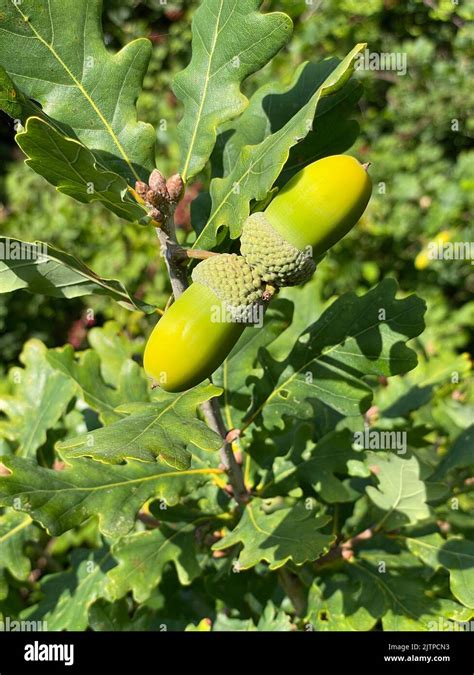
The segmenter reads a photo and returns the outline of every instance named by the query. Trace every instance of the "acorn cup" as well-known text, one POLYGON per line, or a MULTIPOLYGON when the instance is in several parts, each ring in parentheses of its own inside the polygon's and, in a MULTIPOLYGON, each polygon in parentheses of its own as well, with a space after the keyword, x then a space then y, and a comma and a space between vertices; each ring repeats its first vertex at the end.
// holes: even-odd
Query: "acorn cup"
POLYGON ((315 261, 355 226, 365 210, 371 196, 371 181, 364 167, 354 158, 341 155, 324 158, 306 167, 291 179, 263 212, 251 214, 244 224, 241 240, 241 256, 230 254, 215 255, 198 264, 192 275, 193 283, 164 314, 151 334, 145 350, 144 365, 147 374, 166 391, 175 392, 185 391, 210 377, 230 353, 247 325, 259 323, 274 290, 281 286, 290 286, 306 282, 316 270, 315 261))

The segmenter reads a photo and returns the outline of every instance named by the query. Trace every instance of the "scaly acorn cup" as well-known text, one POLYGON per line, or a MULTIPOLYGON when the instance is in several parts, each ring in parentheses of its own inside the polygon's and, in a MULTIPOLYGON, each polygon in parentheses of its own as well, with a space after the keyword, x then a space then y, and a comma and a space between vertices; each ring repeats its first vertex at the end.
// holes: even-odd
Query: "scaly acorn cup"
POLYGON ((263 299, 265 287, 257 272, 248 265, 243 257, 232 254, 224 254, 211 257, 197 265, 192 274, 193 283, 163 315, 153 331, 147 343, 144 356, 144 367, 147 374, 166 391, 179 392, 190 389, 211 376, 226 358, 247 325, 261 321, 265 303, 263 299))
POLYGON ((365 168, 354 158, 346 155, 338 155, 322 159, 306 167, 292 178, 276 196, 264 212, 254 213, 244 223, 241 240, 241 253, 248 263, 257 270, 263 281, 277 286, 290 286, 302 283, 310 278, 315 270, 314 259, 322 255, 356 225, 365 210, 371 196, 372 184, 365 168))

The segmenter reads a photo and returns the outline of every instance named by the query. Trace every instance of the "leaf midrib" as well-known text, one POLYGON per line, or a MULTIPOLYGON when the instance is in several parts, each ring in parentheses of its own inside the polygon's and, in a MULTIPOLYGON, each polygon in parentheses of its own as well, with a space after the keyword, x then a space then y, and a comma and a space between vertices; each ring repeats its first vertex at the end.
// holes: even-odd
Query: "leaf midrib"
MULTIPOLYGON (((113 129, 104 115, 93 99, 82 84, 76 77, 51 44, 46 41, 35 28, 29 18, 21 11, 20 6, 11 1, 14 7, 28 26, 29 26, 35 37, 39 41, 48 49, 70 78, 74 84, 87 101, 103 124, 105 129, 112 139, 122 157, 137 181, 141 179, 135 170, 125 150, 119 140, 113 129)), ((50 0, 47 0, 48 8, 50 8, 50 0)))
POLYGON ((0 537, 0 544, 4 543, 8 539, 14 536, 27 527, 33 522, 30 516, 25 516, 25 519, 20 523, 6 533, 0 537))
MULTIPOLYGON (((193 469, 181 471, 172 471, 159 474, 126 480, 114 483, 106 483, 96 486, 76 486, 72 484, 68 484, 64 487, 52 489, 38 489, 34 487, 30 487, 16 494, 15 497, 25 494, 39 494, 44 493, 49 494, 63 492, 96 492, 113 488, 119 488, 136 483, 143 483, 164 478, 176 477, 194 475, 220 475, 225 472, 220 469, 215 469, 208 468, 204 469, 193 469)), ((4 480, 9 480, 8 476, 4 478, 4 480)))
POLYGON ((211 77, 210 75, 218 37, 220 32, 219 27, 224 1, 225 0, 221 0, 218 14, 216 18, 216 23, 210 52, 208 54, 208 65, 206 75, 204 88, 200 103, 192 136, 189 146, 188 151, 182 173, 183 179, 186 183, 188 170, 190 165, 198 131, 200 127, 202 115, 207 98, 207 94, 211 77))
POLYGON ((387 596, 388 595, 392 600, 392 605, 398 606, 410 617, 416 622, 418 623, 419 621, 418 617, 411 612, 398 598, 393 592, 388 585, 383 582, 383 580, 378 577, 373 573, 366 568, 365 566, 355 562, 346 564, 352 564, 358 569, 364 572, 368 576, 374 578, 379 586, 382 588, 382 592, 387 596))

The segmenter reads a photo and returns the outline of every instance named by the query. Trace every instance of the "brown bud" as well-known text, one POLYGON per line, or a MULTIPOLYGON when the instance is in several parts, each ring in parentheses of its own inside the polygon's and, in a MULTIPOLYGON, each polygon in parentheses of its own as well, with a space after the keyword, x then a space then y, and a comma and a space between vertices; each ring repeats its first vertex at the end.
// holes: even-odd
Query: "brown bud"
POLYGON ((212 556, 213 558, 218 559, 226 557, 229 554, 225 551, 213 551, 212 556))
POLYGON ((234 428, 227 432, 226 436, 225 438, 226 442, 231 443, 235 441, 240 437, 241 433, 242 432, 238 429, 234 428))
POLYGON ((156 199, 156 194, 153 190, 149 189, 146 194, 145 196, 145 200, 149 203, 155 205, 156 199))
POLYGON ((449 522, 441 520, 437 520, 437 524, 441 532, 446 534, 450 532, 451 528, 451 526, 449 522))
POLYGON ((141 181, 137 181, 135 184, 135 190, 140 197, 145 198, 146 195, 149 189, 149 186, 145 183, 141 181))
POLYGON ((156 192, 161 192, 161 193, 165 192, 166 188, 166 182, 164 177, 158 169, 154 169, 150 175, 149 180, 149 185, 151 189, 156 192))
POLYGON ((157 208, 154 208, 150 209, 149 214, 153 220, 157 221, 158 222, 162 222, 163 220, 163 216, 162 212, 158 209, 157 208))
POLYGON ((173 202, 178 202, 180 198, 184 188, 184 182, 179 174, 175 174, 169 178, 166 184, 170 199, 173 202))
POLYGON ((344 560, 350 560, 354 557, 354 553, 353 550, 349 549, 344 549, 341 551, 341 555, 344 560))
POLYGON ((11 471, 4 465, 1 462, 0 465, 0 476, 7 476, 11 475, 11 471))

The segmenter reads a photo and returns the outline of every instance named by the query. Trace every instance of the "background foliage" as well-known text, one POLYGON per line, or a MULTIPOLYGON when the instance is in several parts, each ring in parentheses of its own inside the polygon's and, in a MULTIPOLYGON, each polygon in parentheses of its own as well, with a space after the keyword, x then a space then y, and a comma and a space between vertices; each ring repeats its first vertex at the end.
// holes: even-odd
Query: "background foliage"
MULTIPOLYGON (((184 469, 177 482, 171 470, 140 462, 139 449, 127 456, 127 464, 104 464, 102 492, 95 491, 86 438, 96 429, 95 453, 122 460, 110 440, 119 433, 133 439, 146 420, 161 416, 167 396, 151 398, 138 363, 156 316, 124 309, 102 295, 67 300, 19 292, 0 295, 0 447, 15 480, 33 495, 25 513, 6 507, 0 517, 0 614, 47 620, 50 629, 137 630, 290 630, 309 626, 315 630, 421 629, 438 618, 467 620, 472 616, 474 576, 473 510, 474 404, 470 362, 474 347, 474 270, 469 260, 433 261, 426 258, 426 245, 442 232, 449 241, 474 241, 472 226, 474 168, 472 106, 472 32, 467 3, 384 0, 323 2, 265 0, 263 9, 286 11, 296 24, 293 40, 272 61, 243 85, 247 97, 268 81, 289 82, 302 60, 346 55, 357 42, 368 42, 371 51, 407 53, 408 74, 361 72, 364 94, 359 105, 360 135, 351 153, 372 164, 373 199, 359 226, 330 252, 307 287, 282 292, 259 339, 266 356, 258 365, 245 343, 216 376, 215 385, 227 385, 234 398, 224 406, 227 426, 250 426, 238 450, 246 455, 245 477, 257 494, 239 522, 215 459, 216 441, 196 419, 175 448, 174 465, 184 469), (284 368, 298 368, 295 340, 340 294, 377 292, 388 302, 395 302, 390 277, 396 279, 404 313, 416 312, 405 296, 414 292, 427 302, 426 331, 394 325, 389 328, 418 354, 418 368, 387 380, 382 363, 361 366, 376 394, 365 420, 379 430, 409 430, 409 457, 361 456, 351 448, 350 435, 362 423, 326 393, 315 412, 302 384, 286 388, 284 368), (282 392, 253 427, 245 415, 251 400, 246 380, 249 370, 256 382, 253 412, 269 397, 262 374, 278 378, 282 392), (373 537, 353 543, 357 556, 350 564, 342 554, 314 562, 333 542, 348 539, 372 527, 373 537), (284 415, 302 395, 305 403, 292 427, 284 415), (313 431, 310 417, 324 414, 328 424, 313 431), (37 485, 47 486, 44 502, 33 496, 37 485), (136 526, 133 512, 146 502, 136 526), (68 467, 54 452, 57 442, 68 467), (384 523, 388 538, 373 524, 384 523), (401 501, 392 509, 396 487, 401 501), (274 536, 258 538, 263 527, 274 536), (190 449, 197 464, 188 468, 190 449)), ((120 280, 137 298, 164 308, 170 289, 152 230, 121 221, 98 203, 85 207, 56 191, 26 166, 13 138, 12 120, 1 116, 0 233, 30 242, 39 239, 77 256, 104 277, 120 280)), ((190 62, 191 19, 198 1, 105 0, 103 23, 107 46, 115 50, 140 36, 153 42, 152 59, 138 103, 139 118, 157 128, 157 162, 167 176, 179 168, 178 123, 182 109, 171 88, 172 78, 190 62)), ((197 176, 176 216, 182 238, 190 231, 190 203, 210 181, 207 168, 197 176)), ((367 388, 356 372, 339 374, 338 384, 360 402, 367 388)), ((184 412, 217 392, 204 384, 181 402, 184 412)), ((199 197, 192 207, 195 219, 206 206, 199 197)), ((319 369, 325 344, 313 346, 319 369)))

